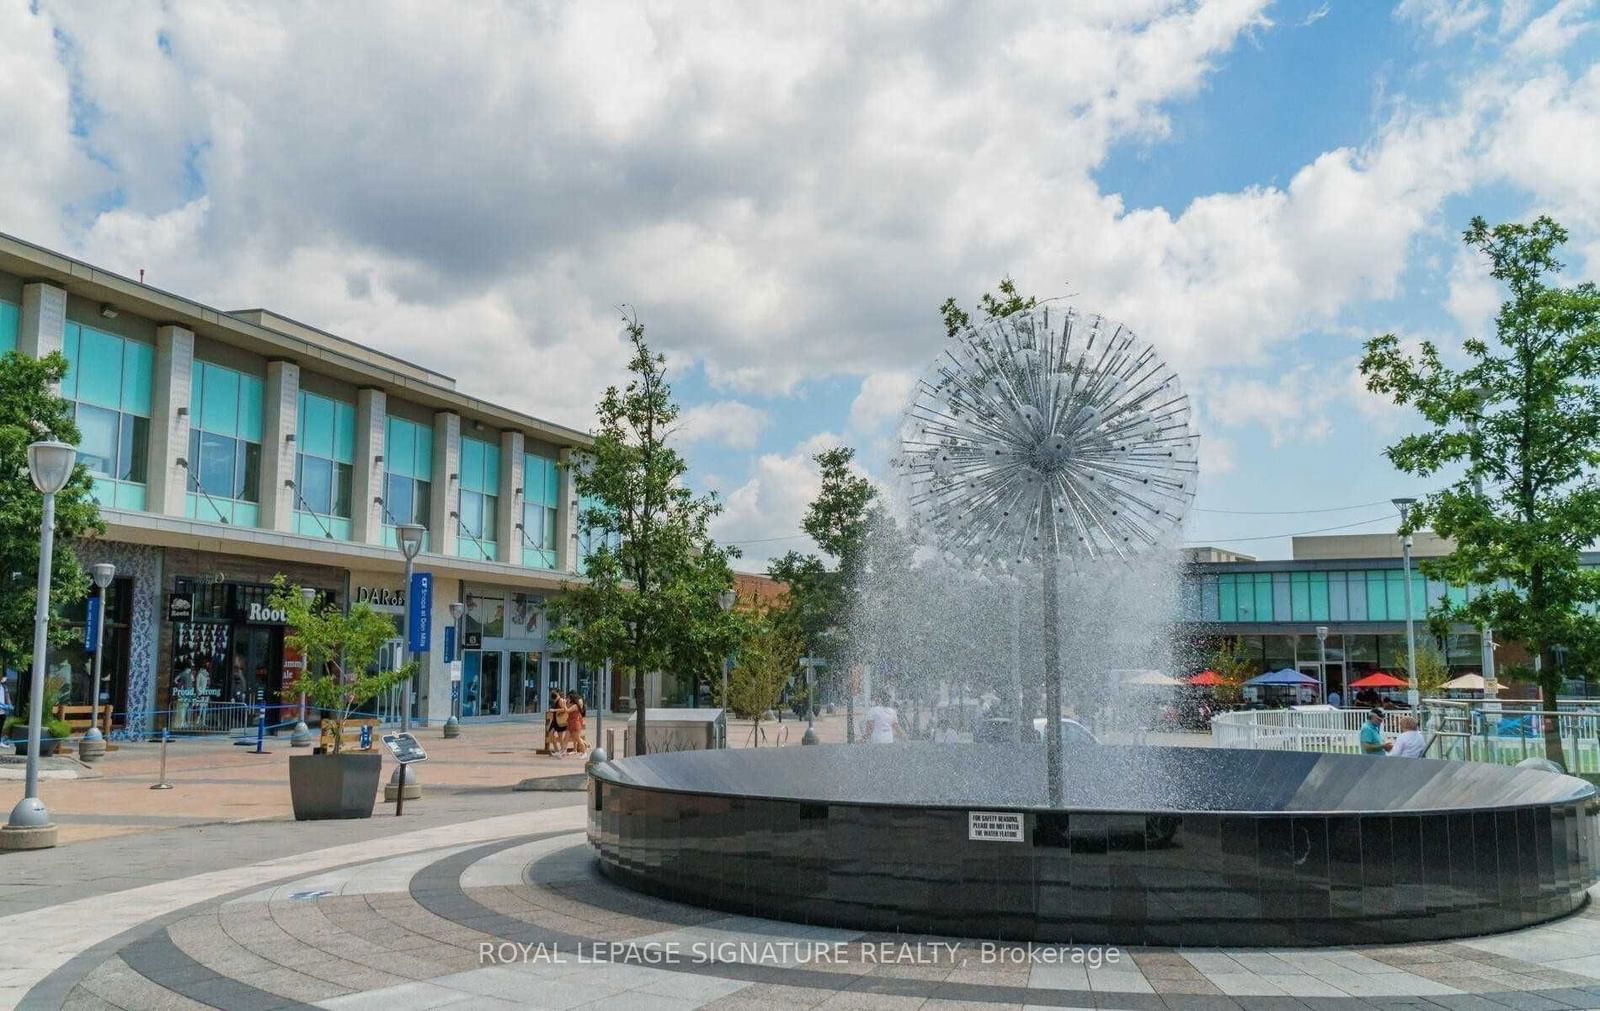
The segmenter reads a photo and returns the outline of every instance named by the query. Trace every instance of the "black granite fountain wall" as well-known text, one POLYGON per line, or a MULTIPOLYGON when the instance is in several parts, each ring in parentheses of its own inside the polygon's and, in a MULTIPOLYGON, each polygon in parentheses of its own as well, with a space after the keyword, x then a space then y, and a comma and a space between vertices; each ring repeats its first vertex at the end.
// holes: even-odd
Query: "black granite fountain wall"
POLYGON ((1506 930, 1558 917, 1580 907, 1600 865, 1600 796, 1591 784, 1573 777, 1473 763, 1216 749, 1086 747, 1065 755, 1066 806, 1047 808, 1040 748, 893 744, 656 754, 596 766, 590 782, 589 836, 605 876, 643 892, 734 913, 851 928, 1016 940, 1192 946, 1337 945, 1441 939, 1506 930))

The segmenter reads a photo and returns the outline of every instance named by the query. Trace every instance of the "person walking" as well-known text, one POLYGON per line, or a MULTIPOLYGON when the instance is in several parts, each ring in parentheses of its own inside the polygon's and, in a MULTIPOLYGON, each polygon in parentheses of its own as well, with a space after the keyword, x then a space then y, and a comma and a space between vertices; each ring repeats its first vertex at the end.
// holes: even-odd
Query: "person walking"
POLYGON ((887 692, 880 690, 876 696, 874 705, 869 711, 864 736, 870 743, 893 743, 899 728, 899 718, 896 709, 889 704, 890 700, 887 692))
POLYGON ((585 753, 589 750, 588 745, 584 737, 586 706, 582 697, 578 692, 574 691, 568 694, 569 713, 567 734, 575 753, 580 755, 585 753))
POLYGON ((1402 731, 1391 745, 1390 757, 1422 758, 1426 750, 1426 739, 1419 729, 1418 720, 1413 716, 1406 716, 1401 719, 1402 731))
POLYGON ((561 697, 558 691, 551 690, 547 707, 544 713, 544 741, 543 750, 548 754, 555 755, 560 745, 560 739, 555 729, 555 717, 561 706, 561 697))
POLYGON ((554 744, 553 754, 559 759, 565 757, 568 729, 571 711, 563 696, 558 692, 553 693, 551 715, 551 727, 553 732, 554 744))

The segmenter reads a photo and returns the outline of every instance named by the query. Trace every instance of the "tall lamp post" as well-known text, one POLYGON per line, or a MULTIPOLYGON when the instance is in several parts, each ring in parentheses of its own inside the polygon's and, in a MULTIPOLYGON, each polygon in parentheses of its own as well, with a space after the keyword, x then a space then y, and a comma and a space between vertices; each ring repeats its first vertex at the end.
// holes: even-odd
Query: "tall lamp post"
POLYGON ((1321 690, 1321 701, 1326 703, 1328 695, 1328 687, 1326 669, 1327 658, 1326 645, 1329 632, 1328 626, 1317 626, 1315 630, 1319 645, 1319 679, 1321 690))
MULTIPOLYGON (((1484 680, 1483 698, 1490 701, 1497 698, 1498 686, 1495 668, 1494 646, 1491 627, 1485 624, 1480 626, 1481 660, 1481 674, 1484 680)), ((1469 433, 1476 447, 1479 421, 1491 398, 1490 390, 1482 388, 1473 390, 1477 408, 1468 420, 1469 433)), ((1485 498, 1482 473, 1475 473, 1474 478, 1474 493, 1480 499, 1485 498)))
POLYGON ((106 618, 106 593, 115 576, 115 566, 110 563, 97 563, 91 567, 91 579, 98 592, 90 604, 95 608, 92 633, 93 664, 90 726, 81 739, 79 745, 79 759, 86 763, 93 763, 105 755, 105 742, 100 728, 99 707, 101 684, 103 641, 103 629, 106 618))
POLYGON ((1414 711, 1420 707, 1420 695, 1416 669, 1415 644, 1411 572, 1411 559, 1412 537, 1409 532, 1404 532, 1408 519, 1410 509, 1417 501, 1413 498, 1396 498, 1391 500, 1400 513, 1401 527, 1404 588, 1404 599, 1408 656, 1408 700, 1410 708, 1414 711))
MULTIPOLYGON (((421 550, 426 528, 419 524, 407 523, 396 526, 396 540, 405 561, 404 592, 406 604, 403 633, 399 660, 402 670, 410 660, 410 643, 412 632, 410 617, 413 603, 411 599, 415 559, 421 550)), ((419 799, 421 794, 417 774, 410 764, 397 764, 386 792, 386 801, 394 791, 404 790, 404 799, 419 799)), ((410 730, 409 722, 416 675, 412 674, 404 683, 401 711, 401 730, 404 734, 410 730)), ((431 601, 421 601, 419 606, 430 607, 431 601)))
POLYGON ((44 804, 38 795, 39 762, 46 670, 55 516, 55 495, 67 486, 77 460, 74 446, 58 441, 43 441, 29 444, 27 452, 31 480, 43 496, 29 703, 28 746, 24 796, 12 809, 8 822, 0 834, 0 851, 49 848, 56 845, 57 831, 44 804))
MULTIPOLYGON (((724 656, 722 662, 722 679, 721 706, 724 713, 723 718, 725 728, 729 709, 729 681, 731 661, 731 656, 724 656)), ((718 605, 725 614, 730 611, 736 602, 737 596, 735 590, 729 589, 718 594, 718 605)))
MULTIPOLYGON (((452 738, 460 735, 460 721, 457 715, 460 701, 461 682, 451 678, 451 712, 443 727, 443 737, 452 738)), ((455 653, 454 662, 464 665, 464 645, 462 627, 462 619, 465 609, 464 603, 458 601, 450 603, 449 608, 455 633, 455 653)))

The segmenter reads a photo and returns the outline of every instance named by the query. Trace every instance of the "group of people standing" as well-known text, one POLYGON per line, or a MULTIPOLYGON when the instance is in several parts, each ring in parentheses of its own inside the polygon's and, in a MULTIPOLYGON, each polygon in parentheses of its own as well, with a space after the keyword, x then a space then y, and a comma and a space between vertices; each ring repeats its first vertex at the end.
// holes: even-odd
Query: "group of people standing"
POLYGON ((588 752, 589 745, 584 736, 586 705, 580 694, 575 691, 564 694, 552 689, 545 717, 545 751, 557 758, 564 758, 569 747, 578 755, 588 752))

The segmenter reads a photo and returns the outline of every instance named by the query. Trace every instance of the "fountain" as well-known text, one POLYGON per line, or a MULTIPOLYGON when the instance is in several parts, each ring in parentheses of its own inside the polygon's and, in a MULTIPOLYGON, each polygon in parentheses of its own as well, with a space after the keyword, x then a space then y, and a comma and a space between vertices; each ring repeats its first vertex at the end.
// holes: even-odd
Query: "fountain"
POLYGON ((1429 760, 1388 760, 1346 755, 1066 743, 1059 719, 1045 718, 1042 745, 1028 716, 1063 713, 1063 685, 1084 702, 1112 667, 1153 666, 1170 650, 1181 523, 1194 494, 1197 466, 1187 400, 1175 375, 1150 345, 1118 323, 1047 305, 958 333, 918 386, 904 421, 898 460, 913 531, 922 542, 917 566, 895 559, 876 567, 883 585, 863 587, 859 639, 880 639, 875 660, 924 694, 934 680, 953 687, 962 671, 936 669, 957 651, 924 644, 965 637, 994 669, 1017 718, 1003 744, 843 746, 649 755, 595 765, 590 786, 589 836, 604 875, 644 892, 734 912, 836 926, 1020 940, 1213 946, 1346 944, 1450 938, 1536 923, 1577 909, 1596 877, 1600 796, 1587 781, 1542 771, 1429 760), (1011 600, 1011 620, 996 620, 999 599, 1011 600), (972 599, 972 579, 989 587, 972 599))

